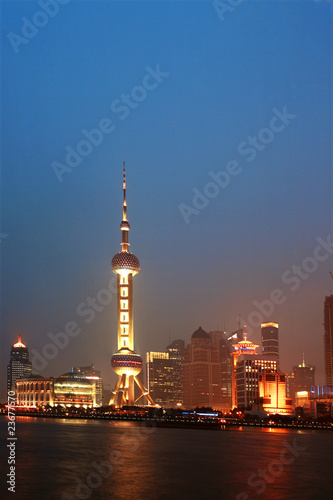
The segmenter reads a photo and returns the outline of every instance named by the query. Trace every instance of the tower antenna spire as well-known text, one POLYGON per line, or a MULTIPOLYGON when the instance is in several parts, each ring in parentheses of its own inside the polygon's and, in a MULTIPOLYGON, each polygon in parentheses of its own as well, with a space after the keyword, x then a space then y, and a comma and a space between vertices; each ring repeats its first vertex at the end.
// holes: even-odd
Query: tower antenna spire
POLYGON ((126 179, 125 164, 125 160, 123 163, 123 221, 127 221, 127 211, 126 194, 126 179))
POLYGON ((124 252, 129 252, 128 248, 129 246, 128 238, 128 234, 130 227, 127 217, 127 211, 126 190, 126 179, 125 164, 125 160, 123 163, 123 206, 122 204, 123 212, 123 216, 120 227, 122 232, 122 241, 121 245, 123 253, 124 252))

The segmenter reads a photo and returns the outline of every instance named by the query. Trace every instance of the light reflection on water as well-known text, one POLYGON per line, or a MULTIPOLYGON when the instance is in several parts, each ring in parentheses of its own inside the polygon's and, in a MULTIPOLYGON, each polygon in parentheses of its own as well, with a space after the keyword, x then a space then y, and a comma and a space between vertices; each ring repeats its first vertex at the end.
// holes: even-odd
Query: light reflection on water
MULTIPOLYGON (((17 417, 17 500, 45 500, 62 499, 63 492, 73 499, 83 498, 120 500, 129 499, 141 500, 192 499, 205 500, 213 497, 225 500, 234 499, 243 492, 242 500, 247 498, 301 500, 328 500, 332 498, 333 433, 326 431, 245 428, 222 431, 185 429, 168 429, 142 426, 138 423, 91 420, 41 419, 26 417, 17 417), (295 437, 297 446, 303 448, 289 465, 279 465, 279 458, 287 442, 292 448, 295 437), (97 475, 93 463, 109 462, 112 452, 113 470, 109 477, 102 477, 102 472, 97 475), (269 466, 278 476, 267 475, 265 480, 259 476, 260 470, 266 471, 269 466), (248 486, 247 481, 252 474, 254 486, 248 486), (83 489, 88 479, 90 486, 83 489), (80 483, 82 489, 76 489, 80 483)), ((7 426, 7 419, 0 418, 1 431, 7 426)), ((104 465, 103 474, 108 470, 104 465)), ((5 465, 5 474, 9 471, 5 465)))

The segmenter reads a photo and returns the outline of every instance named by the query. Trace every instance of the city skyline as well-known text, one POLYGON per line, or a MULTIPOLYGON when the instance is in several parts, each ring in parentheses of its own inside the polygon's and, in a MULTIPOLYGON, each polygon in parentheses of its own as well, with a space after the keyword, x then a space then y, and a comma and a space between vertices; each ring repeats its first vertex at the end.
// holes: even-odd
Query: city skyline
MULTIPOLYGON (((176 30, 173 12, 167 4, 134 6, 131 19, 122 5, 113 5, 112 17, 109 5, 101 3, 99 12, 85 4, 70 3, 15 54, 6 33, 20 32, 22 15, 31 20, 37 7, 31 2, 21 5, 2 5, 4 23, 3 40, 4 69, 2 203, 1 237, 2 283, 1 365, 7 367, 9 350, 20 331, 31 352, 40 353, 58 332, 66 332, 68 343, 40 372, 44 377, 65 372, 70 365, 85 366, 94 363, 110 388, 115 382, 108 360, 116 348, 117 317, 115 287, 110 268, 110 256, 119 243, 117 230, 121 198, 117 173, 124 158, 130 175, 131 219, 133 239, 144 272, 136 277, 135 328, 138 333, 135 349, 141 353, 164 350, 170 339, 184 338, 187 344, 199 324, 205 331, 224 330, 230 332, 247 323, 249 340, 260 343, 260 322, 278 322, 281 371, 288 371, 303 358, 316 367, 317 384, 324 384, 323 302, 332 291, 331 214, 330 89, 330 6, 322 2, 299 6, 296 2, 264 7, 241 5, 222 23, 212 4, 173 5, 177 12, 176 30), (86 156, 71 153, 71 161, 79 163, 58 180, 53 162, 66 165, 66 155, 89 137, 93 146, 86 156), (251 330, 248 317, 262 306, 269 313, 251 330), (103 290, 111 288, 112 300, 108 303, 103 290), (130 105, 123 102, 121 95, 131 95, 130 105), (95 311, 89 300, 97 299, 95 311), (119 44, 126 32, 126 43, 119 44), (249 137, 260 138, 255 144, 249 137)), ((1 379, 1 400, 5 395, 5 374, 1 379)))

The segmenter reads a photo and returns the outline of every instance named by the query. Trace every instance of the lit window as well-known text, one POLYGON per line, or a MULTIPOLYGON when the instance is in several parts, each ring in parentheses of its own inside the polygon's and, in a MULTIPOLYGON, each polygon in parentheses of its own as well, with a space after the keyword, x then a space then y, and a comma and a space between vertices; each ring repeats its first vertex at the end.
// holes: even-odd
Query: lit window
POLYGON ((126 287, 121 287, 121 296, 123 297, 127 297, 128 295, 128 288, 126 287))
POLYGON ((128 309, 128 300, 121 300, 121 309, 128 309))
POLYGON ((125 312, 121 313, 121 322, 127 322, 129 321, 129 317, 128 313, 123 313, 125 312))

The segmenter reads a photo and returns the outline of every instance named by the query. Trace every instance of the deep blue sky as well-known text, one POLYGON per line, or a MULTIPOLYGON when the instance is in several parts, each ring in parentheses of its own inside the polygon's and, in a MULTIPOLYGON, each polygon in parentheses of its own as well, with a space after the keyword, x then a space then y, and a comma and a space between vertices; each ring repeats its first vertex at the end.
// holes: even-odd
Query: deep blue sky
MULTIPOLYGON (((169 337, 188 339, 199 325, 206 329, 236 329, 240 312, 245 320, 254 309, 253 301, 264 301, 276 287, 282 290, 286 299, 267 319, 280 322, 281 368, 289 371, 305 352, 305 360, 317 367, 317 383, 323 383, 323 299, 331 291, 332 258, 325 261, 294 291, 280 280, 284 273, 313 255, 317 237, 325 238, 332 233, 331 126, 332 89, 331 84, 331 13, 329 1, 243 2, 221 21, 211 2, 71 1, 67 4, 25 44, 19 44, 16 54, 7 35, 11 32, 21 35, 24 17, 31 21, 40 9, 38 2, 2 2, 2 78, 1 99, 2 133, 1 221, 2 245, 1 379, 3 391, 10 348, 20 330, 29 348, 40 352, 49 341, 47 334, 61 332, 68 321, 75 321, 83 331, 40 373, 57 376, 74 366, 92 363, 101 371, 107 385, 114 382, 109 360, 116 347, 116 308, 115 299, 88 324, 76 312, 77 306, 106 287, 111 278, 110 259, 120 248, 122 161, 126 159, 131 250, 139 257, 142 269, 134 284, 136 350, 164 350, 169 337), (111 119, 115 128, 60 184, 51 165, 54 161, 65 163, 66 146, 75 147, 84 137, 80 131, 95 129, 103 118, 111 119), (186 225, 178 204, 192 205, 194 187, 202 192, 211 178, 208 173, 224 170, 229 160, 238 161, 242 171, 186 225), (250 162, 238 152, 239 145, 271 123, 274 108, 281 112, 285 108, 296 117, 250 162), (123 120, 109 106, 142 82, 148 70, 157 66, 169 75, 123 120)), ((260 330, 255 327, 250 338, 258 343, 260 330)))

